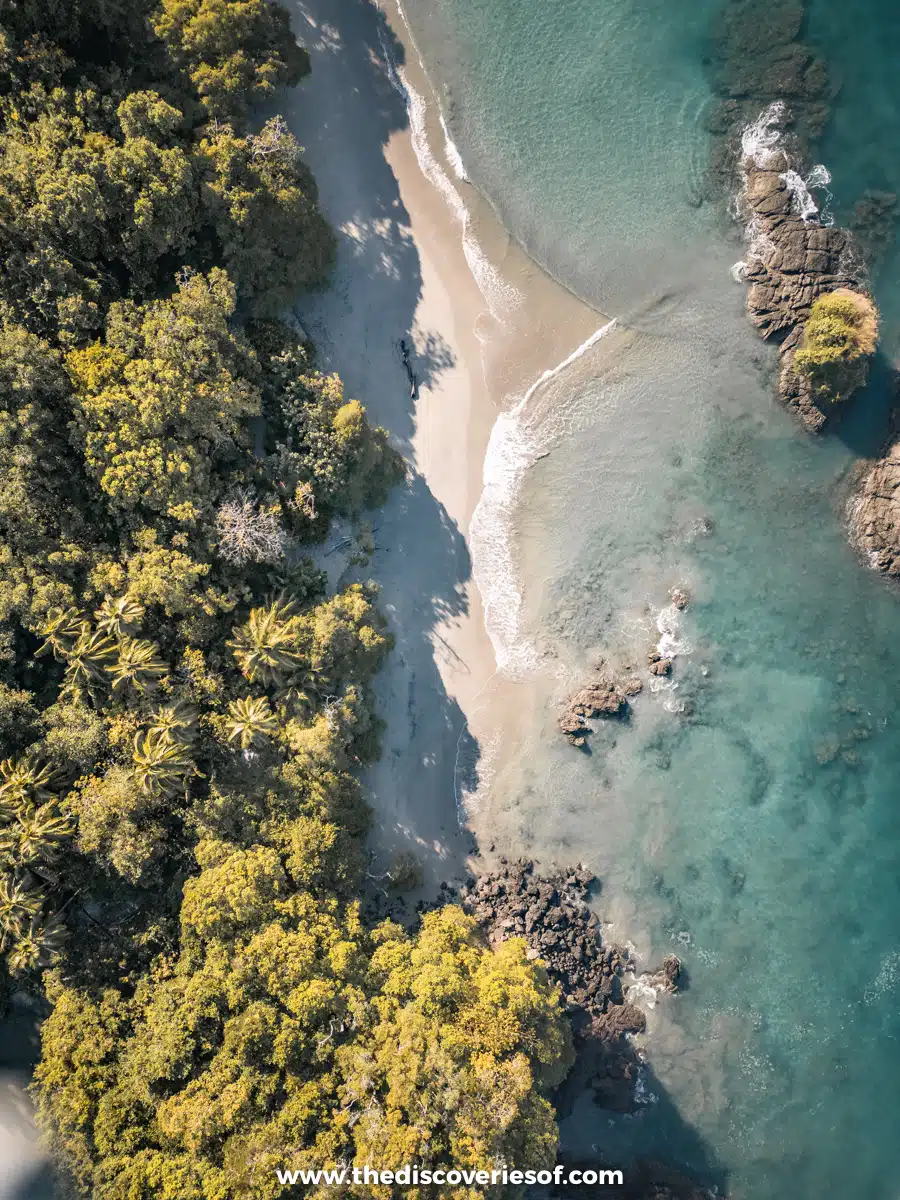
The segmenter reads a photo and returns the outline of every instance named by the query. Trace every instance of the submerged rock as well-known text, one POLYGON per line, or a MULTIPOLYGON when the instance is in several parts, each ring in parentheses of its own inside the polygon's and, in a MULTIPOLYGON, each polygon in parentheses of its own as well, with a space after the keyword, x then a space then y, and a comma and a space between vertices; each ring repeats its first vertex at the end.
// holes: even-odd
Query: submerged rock
POLYGON ((881 459, 875 462, 864 477, 851 510, 850 520, 851 532, 854 540, 873 568, 895 578, 900 576, 900 441, 896 441, 881 459))
POLYGON ((629 709, 628 699, 639 693, 643 686, 640 679, 633 676, 617 679, 602 660, 597 666, 595 676, 577 691, 566 701, 557 723, 560 730, 573 745, 584 745, 591 731, 588 721, 601 718, 624 717, 629 709))

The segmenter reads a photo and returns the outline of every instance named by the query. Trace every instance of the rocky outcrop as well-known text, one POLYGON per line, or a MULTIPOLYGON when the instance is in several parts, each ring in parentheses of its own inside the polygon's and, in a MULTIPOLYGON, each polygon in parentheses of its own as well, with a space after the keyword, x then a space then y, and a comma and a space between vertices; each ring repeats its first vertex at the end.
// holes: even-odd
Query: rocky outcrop
MULTIPOLYGON (((481 876, 460 894, 463 907, 474 916, 493 943, 514 936, 527 940, 529 957, 542 959, 552 980, 559 983, 579 1046, 578 1067, 568 1084, 572 1089, 590 1086, 598 1105, 618 1111, 634 1111, 640 1104, 634 1092, 642 1062, 629 1036, 646 1030, 645 1012, 627 1000, 622 979, 631 966, 627 952, 618 946, 603 944, 596 916, 589 909, 586 902, 594 876, 582 868, 545 875, 536 874, 533 862, 501 860, 498 870, 481 876)), ((656 986, 668 991, 676 991, 681 962, 672 954, 650 978, 656 986)))
POLYGON ((501 858, 498 871, 478 877, 472 886, 461 893, 463 907, 474 916, 493 942, 516 936, 525 938, 534 957, 542 958, 552 979, 560 983, 566 1003, 589 1019, 603 1016, 612 1005, 623 1005, 622 977, 629 963, 626 951, 602 943, 596 916, 588 909, 586 901, 594 876, 582 868, 544 876, 535 873, 531 861, 508 862, 501 858))
MULTIPOLYGON (((780 344, 781 362, 778 387, 780 398, 810 432, 822 430, 830 414, 828 406, 812 390, 806 378, 794 369, 794 357, 813 303, 820 295, 841 288, 865 294, 859 266, 861 259, 850 231, 823 225, 796 212, 795 192, 790 185, 792 165, 784 151, 774 150, 766 154, 764 167, 751 156, 743 160, 746 183, 743 200, 753 236, 749 255, 741 275, 750 285, 746 304, 752 320, 764 338, 776 340, 780 344)), ((865 363, 860 368, 860 383, 865 381, 865 363)))
POLYGON ((873 464, 864 476, 850 512, 851 533, 856 544, 865 555, 873 568, 895 578, 900 578, 900 441, 895 441, 884 456, 873 464))
POLYGON ((558 719, 558 727, 573 745, 584 747, 591 730, 588 721, 604 717, 622 717, 628 714, 628 699, 641 691, 643 685, 639 678, 631 676, 618 680, 604 661, 597 664, 596 674, 567 700, 558 719))

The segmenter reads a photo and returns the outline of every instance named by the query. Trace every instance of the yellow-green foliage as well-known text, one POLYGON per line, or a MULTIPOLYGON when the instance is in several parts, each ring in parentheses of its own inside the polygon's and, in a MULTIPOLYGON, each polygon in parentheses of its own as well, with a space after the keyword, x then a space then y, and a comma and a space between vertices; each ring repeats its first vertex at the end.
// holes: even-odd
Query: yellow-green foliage
POLYGON ((293 37, 287 12, 278 5, 262 0, 162 0, 153 17, 154 29, 170 49, 176 62, 186 70, 203 100, 208 116, 226 120, 245 115, 249 105, 269 98, 278 87, 295 85, 309 70, 308 56, 293 37))
POLYGON ((255 136, 237 137, 230 126, 215 127, 201 140, 195 159, 201 186, 201 199, 221 242, 224 265, 237 285, 242 299, 259 311, 277 312, 302 288, 319 284, 325 281, 335 253, 335 236, 317 206, 318 191, 312 175, 300 159, 300 147, 281 118, 273 118, 255 136))
POLYGON ((842 399, 864 381, 864 362, 876 349, 878 334, 878 315, 872 300, 861 294, 844 288, 821 296, 814 302, 803 332, 803 337, 794 359, 796 369, 810 380, 818 390, 837 400, 842 399))
POLYGON ((143 311, 126 304, 112 307, 105 341, 71 353, 66 363, 75 391, 79 427, 83 433, 86 463, 105 492, 121 507, 143 506, 186 520, 196 519, 212 492, 216 456, 231 453, 245 435, 245 423, 259 408, 259 392, 240 375, 248 354, 227 326, 236 304, 234 288, 223 271, 215 269, 207 276, 186 277, 171 300, 156 302, 143 311))
POLYGON ((418 932, 362 923, 370 816, 357 771, 380 752, 372 681, 392 644, 373 586, 350 582, 336 594, 298 545, 325 539, 333 515, 356 519, 404 476, 401 458, 286 323, 258 316, 326 277, 335 245, 298 146, 282 118, 249 124, 250 106, 308 70, 284 9, 269 0, 22 0, 0 13, 0 992, 9 974, 50 1001, 36 1083, 41 1119, 78 1195, 101 1200, 267 1200, 285 1195, 274 1168, 360 1163, 546 1166, 554 1157, 557 1131, 547 1095, 571 1062, 570 1035, 555 990, 518 940, 490 950, 458 908, 429 915, 418 932), (221 532, 238 508, 248 520, 262 513, 277 555, 236 554, 221 532))
MULTIPOLYGON (((83 989, 53 983, 54 1010, 43 1028, 44 1055, 38 1073, 41 1110, 86 1191, 99 1200, 128 1195, 271 1200, 284 1194, 274 1168, 378 1163, 386 1169, 409 1162, 492 1169, 504 1162, 540 1169, 554 1162, 557 1138, 553 1110, 540 1092, 564 1076, 572 1057, 570 1034, 545 972, 526 959, 524 943, 513 939, 492 952, 476 939, 472 920, 453 907, 428 916, 415 937, 389 924, 367 934, 355 909, 289 892, 286 872, 274 851, 259 849, 226 855, 207 845, 203 854, 212 862, 186 890, 182 921, 185 948, 178 959, 141 981, 132 999, 111 991, 93 998, 83 989)), ((367 1187, 346 1193, 388 1199, 393 1191, 367 1187)), ((474 1200, 479 1192, 460 1190, 456 1200, 474 1200)), ((290 1195, 313 1196, 314 1189, 293 1188, 290 1195)), ((413 1200, 434 1194, 430 1190, 412 1190, 413 1200)))

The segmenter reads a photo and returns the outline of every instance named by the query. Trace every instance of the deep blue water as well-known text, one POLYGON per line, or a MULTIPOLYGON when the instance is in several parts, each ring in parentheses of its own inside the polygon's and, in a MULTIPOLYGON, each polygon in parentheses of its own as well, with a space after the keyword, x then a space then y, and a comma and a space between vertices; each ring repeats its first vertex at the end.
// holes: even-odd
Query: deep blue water
MULTIPOLYGON (((741 256, 740 234, 704 191, 709 95, 708 33, 719 6, 709 0, 516 0, 409 0, 409 15, 469 175, 534 256, 621 326, 550 386, 529 433, 553 452, 528 472, 512 529, 523 589, 524 633, 551 663, 520 685, 536 697, 534 726, 492 782, 481 817, 510 851, 588 861, 605 880, 598 910, 652 957, 677 948, 690 973, 690 988, 653 1011, 647 1049, 656 1101, 628 1120, 582 1105, 562 1127, 568 1149, 624 1157, 633 1150, 655 1154, 724 1182, 733 1198, 812 1200, 824 1194, 894 1200, 900 1187, 900 786, 900 594, 860 564, 846 539, 844 510, 855 463, 873 448, 884 419, 884 363, 839 432, 818 440, 801 433, 772 399, 774 360, 750 327, 728 267, 741 256), (560 663, 573 679, 597 652, 641 663, 672 585, 684 583, 694 599, 681 621, 675 691, 644 692, 629 728, 600 731, 590 758, 562 743, 552 726, 560 663)), ((882 4, 810 0, 806 30, 841 84, 818 156, 831 170, 835 216, 845 220, 866 188, 900 190, 900 17, 882 4)), ((897 352, 900 327, 900 257, 895 243, 875 279, 887 358, 897 352)))

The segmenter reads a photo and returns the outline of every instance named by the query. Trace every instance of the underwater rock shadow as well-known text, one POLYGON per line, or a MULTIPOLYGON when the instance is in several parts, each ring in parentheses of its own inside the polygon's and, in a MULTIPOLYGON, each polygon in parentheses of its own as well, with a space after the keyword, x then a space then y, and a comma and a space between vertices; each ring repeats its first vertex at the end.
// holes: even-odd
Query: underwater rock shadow
MULTIPOLYGON (((592 1039, 579 1045, 575 1067, 553 1097, 561 1125, 561 1147, 559 1159, 569 1167, 617 1169, 624 1173, 624 1187, 604 1187, 604 1194, 626 1200, 681 1198, 689 1200, 710 1194, 727 1195, 728 1173, 709 1144, 684 1117, 649 1062, 642 1059, 633 1042, 624 1036, 607 1041, 592 1039), (573 1148, 567 1152, 576 1125, 582 1127, 577 1142, 581 1147, 590 1136, 592 1149, 590 1157, 573 1148), (655 1190, 663 1183, 669 1190, 655 1190)), ((568 1187, 564 1194, 571 1198, 596 1194, 595 1189, 568 1187)), ((546 1192, 549 1200, 563 1193, 546 1192)), ((652 1042, 647 1047, 648 1058, 652 1058, 652 1042)))

